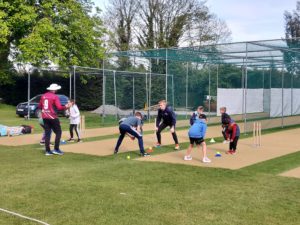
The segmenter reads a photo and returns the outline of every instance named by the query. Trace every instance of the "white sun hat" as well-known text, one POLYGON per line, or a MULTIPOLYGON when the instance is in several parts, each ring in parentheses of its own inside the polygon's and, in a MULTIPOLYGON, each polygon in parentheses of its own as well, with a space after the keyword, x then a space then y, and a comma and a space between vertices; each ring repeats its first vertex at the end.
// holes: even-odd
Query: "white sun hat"
POLYGON ((47 90, 54 91, 61 89, 61 86, 54 83, 55 84, 51 84, 47 89, 47 90))

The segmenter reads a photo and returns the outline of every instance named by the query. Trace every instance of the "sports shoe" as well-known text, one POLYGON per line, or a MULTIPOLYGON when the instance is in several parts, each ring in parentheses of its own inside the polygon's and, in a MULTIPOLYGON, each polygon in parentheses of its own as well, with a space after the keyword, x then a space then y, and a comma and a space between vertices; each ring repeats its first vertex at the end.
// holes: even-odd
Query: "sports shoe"
POLYGON ((161 144, 160 143, 156 143, 155 147, 157 148, 161 147, 161 144))
POLYGON ((147 153, 142 153, 142 156, 145 157, 149 157, 151 155, 147 153))
POLYGON ((232 155, 236 154, 236 152, 237 151, 233 150, 231 152, 232 155))
POLYGON ((118 152, 117 150, 114 150, 114 151, 115 156, 118 152))
POLYGON ((65 153, 63 152, 59 149, 55 149, 54 151, 53 149, 53 154, 58 155, 62 155, 65 153))
POLYGON ((204 157, 202 161, 204 163, 210 163, 211 161, 208 157, 204 157))
POLYGON ((174 149, 177 150, 181 149, 180 148, 179 144, 176 144, 174 149))
POLYGON ((226 150, 226 154, 232 154, 232 150, 228 150, 227 152, 226 150))
POLYGON ((77 143, 79 143, 83 142, 80 138, 79 140, 78 138, 77 143))
POLYGON ((74 139, 72 138, 70 138, 66 141, 69 142, 74 142, 74 139))
POLYGON ((184 160, 187 161, 193 160, 192 159, 192 157, 190 156, 184 156, 184 160))
POLYGON ((45 151, 45 155, 48 156, 55 154, 51 151, 45 151))

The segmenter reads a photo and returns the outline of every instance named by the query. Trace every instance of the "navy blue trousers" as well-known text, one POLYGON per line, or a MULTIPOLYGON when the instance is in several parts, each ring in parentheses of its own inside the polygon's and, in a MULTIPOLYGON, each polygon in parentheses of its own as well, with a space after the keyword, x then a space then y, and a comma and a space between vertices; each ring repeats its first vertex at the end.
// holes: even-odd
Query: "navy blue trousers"
POLYGON ((117 142, 115 149, 116 152, 118 152, 118 150, 127 132, 133 136, 138 139, 139 149, 140 147, 140 153, 143 154, 145 153, 144 148, 142 135, 139 134, 136 130, 131 128, 129 125, 122 124, 119 126, 120 134, 120 135, 117 142))

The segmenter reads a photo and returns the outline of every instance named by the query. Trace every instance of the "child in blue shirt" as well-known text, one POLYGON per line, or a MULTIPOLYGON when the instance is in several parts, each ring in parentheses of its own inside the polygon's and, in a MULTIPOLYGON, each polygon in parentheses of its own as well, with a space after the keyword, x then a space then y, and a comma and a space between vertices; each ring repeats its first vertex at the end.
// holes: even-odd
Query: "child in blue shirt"
POLYGON ((188 133, 190 141, 190 145, 184 158, 184 160, 192 160, 191 154, 194 143, 200 151, 200 146, 202 146, 203 156, 202 162, 207 163, 211 162, 212 161, 208 158, 206 153, 207 149, 206 144, 204 139, 205 137, 207 128, 206 121, 205 119, 200 118, 196 120, 195 120, 193 124, 190 128, 188 133))

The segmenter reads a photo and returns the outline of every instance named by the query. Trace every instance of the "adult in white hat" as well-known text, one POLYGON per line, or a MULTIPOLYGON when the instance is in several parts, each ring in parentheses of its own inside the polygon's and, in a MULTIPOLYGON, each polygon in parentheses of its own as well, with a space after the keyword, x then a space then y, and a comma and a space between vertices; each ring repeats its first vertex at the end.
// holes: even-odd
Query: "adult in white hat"
POLYGON ((63 153, 59 148, 60 141, 62 133, 60 122, 57 115, 55 110, 54 109, 54 105, 57 110, 66 110, 69 106, 70 105, 62 106, 59 100, 59 98, 55 93, 62 88, 61 87, 61 86, 56 84, 52 84, 46 89, 49 91, 42 95, 38 108, 41 109, 42 114, 42 118, 44 122, 45 132, 46 135, 45 140, 45 151, 46 149, 45 155, 51 155, 55 154, 59 155, 63 155, 63 153), (51 131, 52 129, 56 136, 55 141, 54 149, 52 152, 50 149, 50 141, 51 131))

